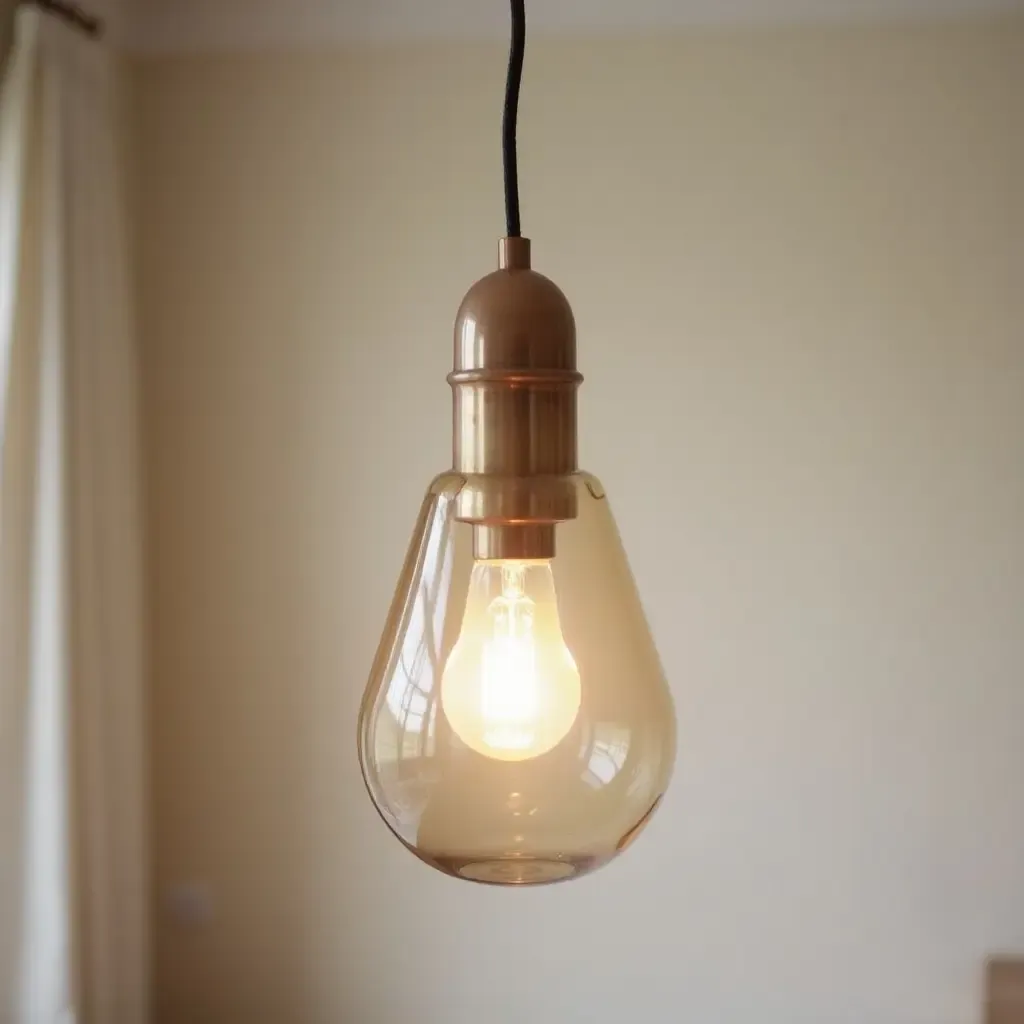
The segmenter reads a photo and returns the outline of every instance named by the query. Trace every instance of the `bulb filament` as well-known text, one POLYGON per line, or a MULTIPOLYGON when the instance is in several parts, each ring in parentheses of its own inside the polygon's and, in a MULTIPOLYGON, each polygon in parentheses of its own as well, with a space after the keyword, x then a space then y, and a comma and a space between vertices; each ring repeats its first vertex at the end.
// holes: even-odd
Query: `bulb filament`
POLYGON ((528 750, 535 740, 535 726, 541 710, 534 625, 534 602, 526 596, 524 588, 525 565, 513 562, 502 566, 501 575, 502 593, 491 602, 488 612, 492 622, 492 636, 484 646, 482 659, 481 718, 485 724, 484 739, 488 746, 498 749, 513 750, 528 750))

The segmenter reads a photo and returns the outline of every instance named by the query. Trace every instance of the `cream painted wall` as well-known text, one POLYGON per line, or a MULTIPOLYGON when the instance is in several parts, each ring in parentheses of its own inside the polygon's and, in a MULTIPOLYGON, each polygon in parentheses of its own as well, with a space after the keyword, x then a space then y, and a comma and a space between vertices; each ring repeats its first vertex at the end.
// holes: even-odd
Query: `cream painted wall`
POLYGON ((680 755, 676 782, 650 831, 624 860, 576 886, 512 893, 473 888, 430 873, 387 836, 363 792, 352 745, 357 704, 422 490, 448 459, 450 326, 463 291, 492 266, 501 217, 496 141, 504 54, 500 47, 425 47, 143 62, 136 69, 141 290, 153 548, 153 735, 159 1008, 164 1024, 522 1024, 668 1024, 968 1024, 978 1019, 981 958, 994 949, 1024 950, 1024 25, 711 33, 623 43, 541 43, 530 52, 521 132, 524 211, 538 266, 562 284, 577 309, 581 341, 583 462, 607 483, 679 707, 680 755), (164 906, 170 886, 183 881, 210 886, 210 920, 189 925, 164 906))

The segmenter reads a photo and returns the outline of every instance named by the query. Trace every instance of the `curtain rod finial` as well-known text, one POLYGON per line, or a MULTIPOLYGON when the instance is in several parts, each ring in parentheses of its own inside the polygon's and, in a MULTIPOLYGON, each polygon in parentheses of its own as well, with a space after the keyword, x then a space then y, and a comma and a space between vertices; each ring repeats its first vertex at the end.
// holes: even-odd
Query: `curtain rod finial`
POLYGON ((103 34, 104 26, 102 20, 89 12, 71 0, 18 0, 22 4, 31 5, 72 25, 91 37, 98 38, 103 34))

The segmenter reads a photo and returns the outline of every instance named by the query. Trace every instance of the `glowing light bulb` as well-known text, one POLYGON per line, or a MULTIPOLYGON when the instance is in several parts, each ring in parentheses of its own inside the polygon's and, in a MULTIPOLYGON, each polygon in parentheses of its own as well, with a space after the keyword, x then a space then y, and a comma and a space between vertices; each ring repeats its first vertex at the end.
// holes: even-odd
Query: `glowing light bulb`
POLYGON ((442 676, 441 693, 442 708, 454 732, 467 746, 486 757, 503 761, 524 761, 549 752, 565 738, 575 723, 581 704, 581 683, 578 668, 562 637, 551 565, 545 561, 481 561, 474 564, 460 636, 448 659, 442 676))
MULTIPOLYGON (((580 472, 560 479, 558 487, 572 495, 572 518, 557 523, 553 557, 481 559, 477 524, 459 517, 484 506, 495 485, 492 479, 447 472, 429 485, 368 682, 359 719, 359 757, 367 789, 383 820, 406 847, 435 869, 457 878, 498 885, 539 885, 581 876, 609 862, 630 847, 649 822, 669 782, 675 751, 676 714, 604 489, 595 477, 580 472)), ((539 500, 549 501, 552 483, 530 483, 539 500)))

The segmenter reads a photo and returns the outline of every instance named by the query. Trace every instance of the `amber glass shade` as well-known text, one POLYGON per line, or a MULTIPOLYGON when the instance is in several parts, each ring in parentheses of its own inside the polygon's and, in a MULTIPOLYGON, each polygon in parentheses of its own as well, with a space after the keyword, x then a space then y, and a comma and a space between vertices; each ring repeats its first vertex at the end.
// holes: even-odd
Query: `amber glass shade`
POLYGON ((580 473, 561 479, 561 487, 575 493, 576 517, 555 526, 555 557, 518 563, 474 560, 473 527, 455 515, 479 479, 448 472, 434 480, 424 502, 363 701, 358 727, 359 759, 370 796, 388 827, 420 859, 450 875, 478 882, 510 885, 541 884, 569 879, 598 868, 624 850, 649 820, 669 782, 675 752, 675 720, 672 702, 605 494, 595 477, 580 473))

